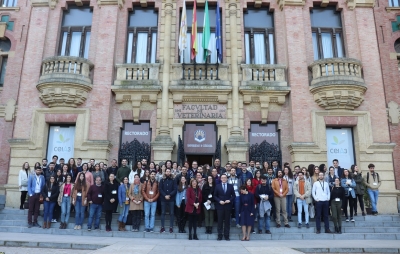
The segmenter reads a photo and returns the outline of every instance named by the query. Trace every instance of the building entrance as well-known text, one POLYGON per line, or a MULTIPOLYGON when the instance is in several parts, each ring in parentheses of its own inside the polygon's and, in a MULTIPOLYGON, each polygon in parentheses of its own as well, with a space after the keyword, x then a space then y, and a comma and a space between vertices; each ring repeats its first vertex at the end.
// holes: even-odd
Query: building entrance
POLYGON ((207 164, 211 166, 212 166, 213 159, 213 155, 186 155, 186 159, 189 163, 189 167, 191 167, 193 161, 197 161, 198 165, 202 165, 207 164))

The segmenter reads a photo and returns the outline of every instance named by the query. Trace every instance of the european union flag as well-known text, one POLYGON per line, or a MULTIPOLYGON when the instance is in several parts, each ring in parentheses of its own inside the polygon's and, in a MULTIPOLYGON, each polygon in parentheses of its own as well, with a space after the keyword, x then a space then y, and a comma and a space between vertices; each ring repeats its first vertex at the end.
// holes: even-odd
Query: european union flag
POLYGON ((216 31, 215 36, 216 40, 216 44, 217 58, 218 58, 220 63, 222 63, 222 49, 221 32, 221 23, 220 14, 219 1, 217 1, 216 16, 216 31))

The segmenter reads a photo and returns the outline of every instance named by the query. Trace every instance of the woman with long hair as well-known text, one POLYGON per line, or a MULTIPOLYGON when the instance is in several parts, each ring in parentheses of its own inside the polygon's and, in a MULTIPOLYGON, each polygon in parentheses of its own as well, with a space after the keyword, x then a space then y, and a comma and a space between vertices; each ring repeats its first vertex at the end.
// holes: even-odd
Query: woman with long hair
POLYGON ((75 224, 74 229, 79 230, 83 227, 82 226, 84 220, 85 212, 85 208, 88 204, 87 199, 87 194, 90 186, 88 186, 85 177, 86 176, 84 172, 80 172, 77 177, 72 198, 72 203, 75 207, 75 224))
MULTIPOLYGON (((51 222, 54 223, 56 223, 59 219, 61 215, 61 206, 56 202, 53 214, 53 218, 51 222)), ((58 169, 56 172, 55 182, 59 187, 60 188, 63 183, 64 178, 62 174, 62 169, 58 169)))
POLYGON ((349 218, 347 208, 348 204, 350 207, 350 221, 353 222, 355 221, 353 217, 354 205, 355 199, 356 201, 356 196, 354 188, 356 187, 356 184, 353 178, 348 169, 343 169, 343 174, 341 180, 341 186, 345 189, 345 193, 344 202, 342 205, 343 210, 346 218, 346 222, 349 222, 349 218))
POLYGON ((261 171, 257 169, 256 171, 255 169, 254 178, 252 180, 253 186, 257 187, 260 183, 261 185, 261 171))
POLYGON ((365 182, 363 177, 362 176, 362 172, 359 172, 358 167, 357 165, 353 165, 352 164, 351 169, 356 185, 355 191, 356 197, 356 198, 354 202, 354 216, 357 216, 357 199, 358 199, 360 206, 362 214, 362 216, 365 216, 364 204, 363 197, 365 189, 365 182))
POLYGON ((190 181, 190 184, 188 189, 186 193, 186 206, 185 211, 188 215, 189 225, 189 240, 199 240, 197 236, 197 226, 198 216, 200 213, 200 206, 202 199, 202 194, 201 190, 198 186, 197 180, 192 178, 190 181), (192 228, 193 230, 193 239, 192 236, 192 228))
MULTIPOLYGON (((90 186, 94 184, 93 174, 88 170, 88 165, 87 163, 83 163, 82 166, 82 170, 83 171, 79 172, 85 174, 85 179, 87 187, 90 188, 90 186)), ((78 180, 78 176, 75 181, 75 184, 78 180)))
POLYGON ((288 186, 289 190, 286 196, 286 209, 289 221, 292 221, 291 216, 292 216, 293 200, 293 193, 294 179, 293 174, 289 166, 285 166, 284 169, 284 174, 283 178, 288 182, 288 186))
POLYGON ((92 172, 93 179, 96 179, 97 176, 101 176, 100 177, 102 181, 103 184, 105 180, 104 172, 101 170, 99 162, 98 164, 97 162, 94 166, 94 170, 92 172))
POLYGON ((143 178, 144 172, 143 168, 142 170, 142 165, 141 161, 137 161, 136 166, 137 167, 132 167, 132 169, 129 175, 128 182, 129 180, 129 184, 132 184, 134 180, 134 177, 137 173, 141 179, 142 176, 143 178))
POLYGON ((74 183, 76 179, 78 174, 78 171, 75 160, 74 158, 70 158, 67 163, 69 167, 70 173, 72 176, 72 180, 74 183))
MULTIPOLYGON (((66 229, 68 224, 68 222, 70 215, 71 206, 72 200, 71 195, 73 194, 74 190, 74 185, 72 182, 72 177, 68 173, 65 179, 65 182, 61 185, 58 199, 58 203, 61 207, 61 223, 59 228, 62 229, 66 229)), ((65 163, 63 167, 64 169, 64 166, 68 166, 65 163)))
POLYGON ((215 182, 214 178, 210 175, 209 176, 208 174, 206 183, 203 185, 202 192, 202 203, 203 203, 207 202, 210 207, 210 210, 205 207, 203 208, 205 219, 206 234, 212 234, 212 228, 214 221, 215 204, 213 203, 215 202, 214 198, 215 182))
POLYGON ((119 188, 118 184, 115 180, 115 176, 111 173, 109 176, 109 180, 110 181, 105 184, 104 197, 103 209, 105 210, 106 230, 108 232, 112 231, 111 227, 112 219, 112 212, 117 208, 118 202, 117 203, 118 197, 118 188, 119 188))
POLYGON ((54 208, 56 204, 59 194, 60 189, 58 185, 55 181, 55 177, 51 176, 49 180, 45 185, 41 193, 44 198, 44 213, 43 217, 44 217, 43 229, 49 229, 51 226, 51 220, 52 222, 54 208))
POLYGON ((72 177, 69 172, 69 166, 67 164, 63 164, 62 169, 62 182, 64 183, 66 181, 67 175, 70 175, 72 180, 72 177))
POLYGON ((263 164, 263 165, 261 169, 261 173, 262 175, 266 175, 268 173, 268 169, 270 168, 268 161, 264 161, 263 164))
POLYGON ((121 231, 126 231, 125 225, 127 220, 128 212, 129 214, 130 203, 129 192, 130 186, 128 177, 124 177, 123 180, 123 184, 120 185, 118 191, 118 200, 120 208, 120 214, 118 219, 119 225, 118 230, 121 231))
POLYGON ((139 175, 136 174, 133 182, 130 186, 128 195, 130 199, 130 205, 129 210, 132 211, 132 231, 134 232, 138 232, 140 226, 141 216, 143 209, 143 197, 141 192, 142 186, 139 175))
POLYGON ((311 185, 311 178, 309 174, 308 169, 306 167, 302 167, 301 171, 303 172, 304 176, 304 180, 309 182, 311 185))
POLYGON ((185 176, 181 176, 180 182, 179 182, 175 199, 175 203, 177 207, 177 220, 179 231, 179 233, 186 233, 185 228, 187 218, 187 214, 185 213, 186 203, 186 195, 187 187, 186 178, 185 176))
POLYGON ((242 232, 243 236, 242 241, 249 241, 250 239, 250 234, 251 230, 254 226, 254 217, 255 212, 254 201, 254 195, 250 192, 247 190, 247 186, 243 185, 240 188, 240 215, 239 213, 240 219, 240 224, 242 228, 242 232))
POLYGON ((143 177, 140 178, 140 182, 143 183, 149 180, 150 178, 150 171, 149 169, 145 169, 144 172, 144 173, 143 177))
POLYGON ((318 178, 320 171, 320 170, 318 166, 314 166, 312 178, 312 184, 314 184, 317 180, 318 182, 318 178))
POLYGON ((18 181, 19 191, 21 192, 20 201, 20 209, 24 210, 24 204, 26 200, 28 189, 28 180, 31 173, 31 170, 28 162, 25 162, 22 166, 21 170, 19 172, 19 176, 18 181))
POLYGON ((335 177, 336 179, 334 172, 334 167, 332 166, 330 166, 328 171, 326 175, 325 176, 325 181, 330 185, 328 186, 333 187, 335 184, 335 177))
POLYGON ((309 164, 307 168, 307 171, 310 177, 312 177, 314 174, 315 165, 313 164, 309 164))
POLYGON ((331 212, 335 229, 335 233, 337 233, 341 234, 342 221, 341 217, 341 213, 342 203, 345 198, 345 192, 344 188, 340 185, 340 180, 338 177, 334 176, 334 184, 331 188, 330 201, 331 212))

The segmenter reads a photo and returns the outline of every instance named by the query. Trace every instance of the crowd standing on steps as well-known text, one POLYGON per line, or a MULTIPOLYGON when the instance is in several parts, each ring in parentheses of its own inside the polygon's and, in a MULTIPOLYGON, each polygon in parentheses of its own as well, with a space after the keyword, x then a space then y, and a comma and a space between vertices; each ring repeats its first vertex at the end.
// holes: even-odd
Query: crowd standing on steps
POLYGON ((307 167, 295 166, 293 172, 288 162, 281 168, 278 161, 227 162, 223 167, 219 158, 215 159, 213 166, 205 165, 198 165, 197 161, 192 161, 192 168, 188 161, 181 165, 170 160, 156 164, 145 159, 129 164, 127 159, 122 158, 120 168, 116 159, 112 160, 110 168, 102 162, 96 163, 94 159, 85 162, 80 158, 70 158, 66 164, 63 158, 54 155, 50 164, 45 158, 31 169, 28 162, 24 163, 19 173, 18 183, 21 194, 20 209, 25 209, 28 198, 28 227, 41 227, 48 230, 54 222, 60 221, 59 229, 69 228, 69 219, 71 211, 75 212, 74 230, 83 230, 85 215, 88 216, 86 230, 100 230, 100 220, 104 211, 106 220, 105 231, 112 231, 112 214, 119 210, 118 231, 127 231, 126 224, 131 225, 132 232, 138 232, 144 215, 144 232, 155 232, 155 213, 160 210, 161 220, 160 233, 169 233, 174 233, 174 224, 178 226, 178 233, 188 234, 188 240, 198 240, 198 230, 204 225, 206 234, 217 233, 217 240, 230 240, 230 232, 231 224, 242 230, 242 241, 249 241, 252 233, 271 234, 270 219, 275 220, 277 229, 282 226, 290 229, 293 215, 298 217, 295 224, 299 228, 310 228, 310 218, 315 216, 316 226, 316 234, 320 234, 323 223, 325 233, 333 233, 342 234, 342 216, 348 224, 356 221, 358 202, 362 216, 366 216, 364 195, 368 195, 372 208, 372 215, 378 215, 377 206, 381 181, 374 164, 368 164, 368 172, 362 172, 356 164, 347 169, 340 167, 337 158, 332 161, 333 165, 328 168, 325 164, 317 165, 311 164, 307 167), (44 221, 42 227, 38 222, 39 209, 42 203, 44 211, 44 221), (168 232, 165 227, 166 214, 169 219, 168 232), (331 232, 329 216, 332 217, 334 229, 331 232), (217 229, 213 231, 214 221, 217 221, 217 229), (187 223, 189 232, 186 231, 187 223))

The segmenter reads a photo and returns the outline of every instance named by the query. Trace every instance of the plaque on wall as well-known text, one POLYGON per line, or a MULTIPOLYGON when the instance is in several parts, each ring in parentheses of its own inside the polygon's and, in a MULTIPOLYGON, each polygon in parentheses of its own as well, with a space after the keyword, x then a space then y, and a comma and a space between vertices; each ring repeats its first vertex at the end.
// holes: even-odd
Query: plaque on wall
POLYGON ((250 145, 257 144, 255 143, 261 144, 264 140, 270 144, 278 145, 279 147, 279 135, 276 129, 277 127, 275 123, 265 124, 264 125, 252 123, 249 132, 249 139, 250 145))
POLYGON ((226 119, 226 105, 216 104, 174 104, 174 118, 177 119, 226 119))
POLYGON ((151 134, 150 123, 148 122, 132 123, 134 122, 124 122, 124 128, 122 129, 121 138, 121 143, 131 142, 135 139, 137 139, 140 143, 144 142, 150 144, 151 140, 151 134))
POLYGON ((185 124, 184 135, 184 150, 186 154, 214 154, 216 149, 216 141, 217 137, 215 124, 185 124))

